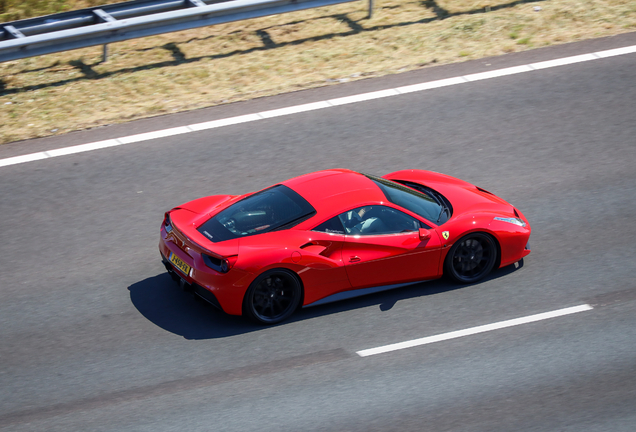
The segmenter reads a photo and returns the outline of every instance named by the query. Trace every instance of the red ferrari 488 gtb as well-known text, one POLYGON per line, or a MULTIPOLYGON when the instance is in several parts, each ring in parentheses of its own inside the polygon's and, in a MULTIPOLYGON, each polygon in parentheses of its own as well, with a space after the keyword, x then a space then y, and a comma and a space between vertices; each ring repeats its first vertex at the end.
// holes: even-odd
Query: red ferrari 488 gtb
POLYGON ((247 316, 262 324, 274 324, 288 318, 297 308, 355 296, 425 280, 435 279, 445 275, 462 284, 473 283, 483 278, 493 269, 513 264, 530 253, 528 244, 531 228, 521 212, 500 198, 485 190, 450 176, 423 170, 404 170, 378 177, 341 169, 334 169, 303 175, 254 193, 239 196, 217 195, 198 199, 174 208, 165 214, 159 246, 163 262, 170 275, 184 287, 229 314, 247 316))

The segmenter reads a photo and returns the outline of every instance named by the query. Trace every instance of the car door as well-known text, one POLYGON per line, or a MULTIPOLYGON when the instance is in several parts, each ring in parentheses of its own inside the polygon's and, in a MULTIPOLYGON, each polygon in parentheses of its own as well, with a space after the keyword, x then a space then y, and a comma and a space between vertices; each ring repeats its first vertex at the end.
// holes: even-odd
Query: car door
POLYGON ((299 259, 297 263, 305 267, 298 272, 303 281, 305 289, 304 296, 304 304, 310 304, 316 301, 340 292, 350 290, 351 288, 342 259, 342 247, 345 239, 344 230, 337 217, 336 217, 321 224, 310 231, 305 232, 308 237, 299 245, 298 254, 299 259))
POLYGON ((441 241, 435 230, 429 230, 430 237, 424 240, 420 239, 419 228, 426 228, 424 224, 411 216, 391 207, 378 205, 360 207, 339 216, 345 228, 345 239, 342 251, 342 256, 348 278, 353 288, 362 288, 411 282, 433 278, 438 275, 439 263, 441 252, 441 241))

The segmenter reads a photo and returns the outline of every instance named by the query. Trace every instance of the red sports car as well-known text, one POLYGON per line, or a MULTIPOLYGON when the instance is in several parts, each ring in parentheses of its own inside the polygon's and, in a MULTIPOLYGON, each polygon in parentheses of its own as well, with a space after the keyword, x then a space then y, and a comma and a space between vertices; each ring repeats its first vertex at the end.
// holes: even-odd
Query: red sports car
POLYGON ((246 316, 262 324, 274 324, 286 319, 298 308, 382 290, 446 275, 459 283, 473 283, 485 277, 491 270, 517 262, 530 253, 528 244, 531 228, 521 212, 500 198, 485 190, 450 176, 424 170, 404 170, 378 177, 341 169, 335 169, 308 174, 288 180, 260 191, 239 196, 217 195, 198 199, 174 208, 166 213, 162 226, 159 247, 164 265, 172 277, 182 286, 229 314, 246 316))

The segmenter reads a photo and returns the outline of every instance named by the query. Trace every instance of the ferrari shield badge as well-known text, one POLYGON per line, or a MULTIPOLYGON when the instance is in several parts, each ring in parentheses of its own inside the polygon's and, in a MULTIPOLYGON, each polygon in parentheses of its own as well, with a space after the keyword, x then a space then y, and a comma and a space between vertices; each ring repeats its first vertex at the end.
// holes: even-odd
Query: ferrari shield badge
POLYGON ((443 231, 442 233, 442 237, 446 240, 450 239, 449 238, 449 231, 443 231))

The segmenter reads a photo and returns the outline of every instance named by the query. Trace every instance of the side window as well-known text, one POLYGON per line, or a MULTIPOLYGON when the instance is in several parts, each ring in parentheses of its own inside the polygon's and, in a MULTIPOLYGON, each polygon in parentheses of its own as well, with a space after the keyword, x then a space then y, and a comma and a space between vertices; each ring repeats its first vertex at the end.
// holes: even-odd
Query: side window
POLYGON ((345 234, 345 231, 341 222, 338 216, 332 218, 321 224, 313 229, 313 231, 316 231, 330 233, 345 234))
POLYGON ((419 221, 404 213, 389 207, 383 206, 363 206, 339 215, 340 220, 344 226, 346 234, 353 235, 367 235, 392 234, 404 232, 417 231, 422 225, 419 221))

